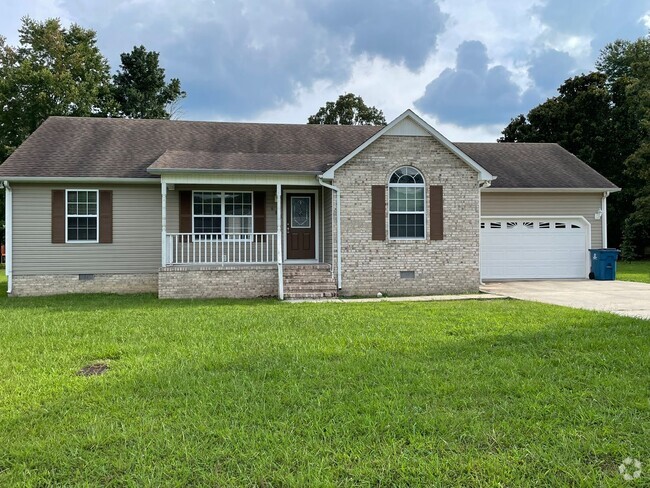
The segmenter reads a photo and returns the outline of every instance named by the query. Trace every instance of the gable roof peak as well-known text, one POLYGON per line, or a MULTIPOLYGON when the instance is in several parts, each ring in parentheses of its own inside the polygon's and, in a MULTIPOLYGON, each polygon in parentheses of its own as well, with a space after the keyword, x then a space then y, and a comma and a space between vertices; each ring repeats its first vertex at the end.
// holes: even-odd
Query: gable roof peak
POLYGON ((497 178, 462 151, 423 119, 410 109, 406 109, 405 111, 346 156, 329 169, 323 174, 323 178, 328 179, 333 179, 336 170, 345 164, 378 139, 389 132, 396 126, 405 119, 408 118, 414 122, 421 128, 457 156, 469 166, 479 173, 480 179, 484 181, 491 181, 497 178))

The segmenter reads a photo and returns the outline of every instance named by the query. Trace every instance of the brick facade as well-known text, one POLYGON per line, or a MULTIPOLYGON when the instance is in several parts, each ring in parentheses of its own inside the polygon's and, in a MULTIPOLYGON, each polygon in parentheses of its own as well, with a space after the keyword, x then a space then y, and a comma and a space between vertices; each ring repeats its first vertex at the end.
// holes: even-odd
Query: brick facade
POLYGON ((159 298, 250 298, 274 296, 278 296, 278 276, 277 265, 257 265, 241 266, 174 267, 161 268, 158 279, 158 292, 159 298))
MULTIPOLYGON (((334 183, 341 191, 342 273, 342 295, 374 295, 379 292, 390 295, 459 293, 479 291, 479 199, 478 174, 455 155, 432 137, 383 136, 335 172, 334 183), (371 240, 371 185, 387 185, 392 172, 402 166, 413 166, 424 174, 428 200, 428 185, 443 185, 444 239, 436 241, 429 240, 429 214, 427 205, 427 240, 411 241, 392 241, 388 239, 381 241, 371 240), (400 271, 415 271, 415 278, 400 278, 400 271)), ((385 201, 388 207, 388 193, 385 201)))
POLYGON ((12 296, 39 296, 78 293, 114 293, 118 294, 141 293, 155 293, 158 288, 158 274, 98 274, 84 276, 91 279, 80 279, 80 275, 14 275, 12 283, 12 296))
MULTIPOLYGON (((477 173, 432 137, 398 136, 384 135, 335 172, 334 184, 341 189, 342 262, 342 295, 375 295, 379 292, 390 295, 446 294, 478 291, 479 282, 479 193, 477 173), (414 166, 424 175, 427 196, 426 215, 427 239, 418 241, 371 240, 371 186, 376 185, 386 186, 392 172, 402 166, 414 166), (443 189, 444 236, 442 240, 429 240, 429 185, 441 185, 443 189)), ((13 296, 29 296, 74 293, 125 293, 158 292, 159 298, 252 298, 278 295, 278 273, 276 264, 268 265, 174 267, 162 268, 159 272, 136 274, 52 275, 13 275, 13 296)), ((336 276, 336 201, 329 189, 323 193, 322 232, 322 261, 332 264, 332 276, 336 276)), ((275 203, 270 193, 267 197, 267 229, 275 229, 275 203)), ((154 247, 159 250, 159 238, 154 247)))

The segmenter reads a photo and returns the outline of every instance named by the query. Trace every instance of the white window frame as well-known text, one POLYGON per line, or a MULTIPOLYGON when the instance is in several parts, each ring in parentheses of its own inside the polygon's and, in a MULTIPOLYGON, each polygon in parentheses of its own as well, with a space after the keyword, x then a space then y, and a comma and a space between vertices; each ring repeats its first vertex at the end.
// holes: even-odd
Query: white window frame
MULTIPOLYGON (((217 236, 216 241, 241 242, 252 242, 254 231, 254 199, 253 191, 225 190, 192 190, 192 235, 211 234, 209 233, 201 233, 195 232, 195 217, 208 217, 221 219, 221 233, 212 233, 217 236), (201 193, 221 194, 221 215, 195 215, 194 208, 194 196, 196 192, 201 193), (251 215, 229 216, 225 214, 225 193, 244 194, 250 194, 251 202, 251 215), (251 224, 251 233, 241 233, 241 235, 251 236, 242 239, 230 238, 226 238, 226 217, 231 217, 250 218, 251 224)), ((214 242, 215 239, 203 239, 195 237, 196 242, 214 242)))
POLYGON ((99 190, 95 189, 65 189, 65 243, 82 244, 94 244, 99 243, 99 235, 100 231, 99 220, 100 209, 99 190), (95 217, 97 224, 96 240, 68 240, 68 227, 69 217, 95 217), (68 196, 70 192, 84 192, 89 193, 94 192, 96 195, 96 214, 68 214, 68 196))
POLYGON ((427 239, 427 200, 426 181, 422 172, 418 169, 412 166, 405 165, 397 168, 390 173, 388 180, 388 202, 387 223, 389 240, 396 241, 423 241, 427 239), (423 188, 423 211, 391 211, 391 207, 390 188, 399 188, 401 187, 408 188, 423 188), (423 237, 393 237, 391 234, 391 227, 390 223, 392 214, 398 215, 403 214, 419 214, 423 215, 423 237), (394 173, 403 168, 410 168, 418 172, 423 179, 423 183, 391 183, 390 181, 394 173))

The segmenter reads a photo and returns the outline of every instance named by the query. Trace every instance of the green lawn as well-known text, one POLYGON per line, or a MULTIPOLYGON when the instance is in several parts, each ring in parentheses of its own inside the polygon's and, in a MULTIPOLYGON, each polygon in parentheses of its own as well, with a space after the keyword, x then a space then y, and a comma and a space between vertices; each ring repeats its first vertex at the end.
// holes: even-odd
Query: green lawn
POLYGON ((121 297, 98 296, 0 300, 0 486, 90 485, 103 486, 640 486, 650 484, 650 323, 642 320, 510 300, 419 303, 293 304, 270 301, 159 301, 148 295, 121 297), (642 478, 627 484, 618 472, 619 463, 628 456, 644 462, 642 478), (79 377, 75 371, 96 360, 108 360, 111 369, 103 376, 79 377))
POLYGON ((617 262, 617 280, 650 283, 650 260, 644 260, 640 261, 633 261, 629 262, 621 261, 617 262))

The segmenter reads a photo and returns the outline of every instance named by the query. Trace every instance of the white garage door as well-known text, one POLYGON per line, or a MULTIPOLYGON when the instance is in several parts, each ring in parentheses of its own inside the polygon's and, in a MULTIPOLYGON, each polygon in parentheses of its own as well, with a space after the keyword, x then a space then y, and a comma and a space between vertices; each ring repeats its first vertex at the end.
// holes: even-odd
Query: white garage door
POLYGON ((505 218, 483 218, 481 222, 481 265, 482 279, 514 279, 587 278, 587 256, 589 245, 589 226, 583 219, 575 218, 554 219, 526 218, 509 219, 505 218))

